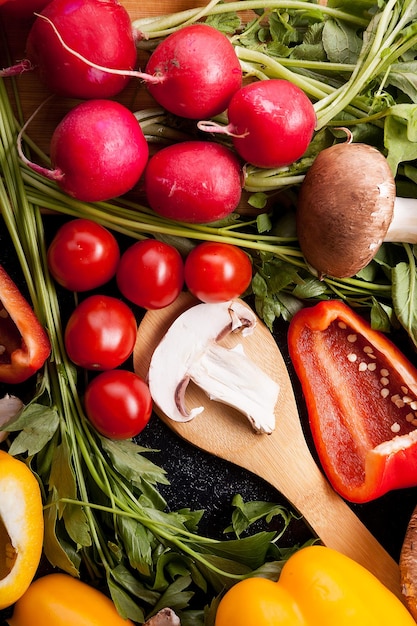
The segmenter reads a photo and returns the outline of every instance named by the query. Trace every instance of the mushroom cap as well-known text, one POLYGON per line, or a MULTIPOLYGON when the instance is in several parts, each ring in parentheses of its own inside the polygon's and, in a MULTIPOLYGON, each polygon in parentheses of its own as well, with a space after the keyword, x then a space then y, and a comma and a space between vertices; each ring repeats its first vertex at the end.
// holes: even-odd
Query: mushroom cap
POLYGON ((326 275, 340 278, 353 276, 370 262, 383 242, 393 216, 396 191, 394 179, 387 161, 380 151, 367 144, 346 142, 334 145, 320 152, 307 173, 300 189, 297 210, 297 234, 300 246, 306 261, 322 277, 326 275))

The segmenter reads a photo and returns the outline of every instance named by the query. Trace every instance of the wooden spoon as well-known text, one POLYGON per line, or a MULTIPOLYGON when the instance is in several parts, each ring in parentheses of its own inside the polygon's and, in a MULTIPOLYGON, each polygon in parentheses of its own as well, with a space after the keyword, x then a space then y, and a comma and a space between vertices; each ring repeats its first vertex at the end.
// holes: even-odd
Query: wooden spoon
MULTIPOLYGON (((311 455, 302 430, 292 386, 284 360, 274 339, 265 325, 259 320, 253 334, 243 338, 229 335, 222 344, 231 347, 238 342, 242 343, 245 353, 280 384, 280 392, 276 408, 276 427, 272 435, 259 435, 254 432, 246 417, 226 405, 209 400, 203 391, 191 383, 187 388, 186 400, 189 407, 205 405, 205 410, 190 422, 180 423, 172 421, 155 406, 155 413, 182 438, 197 447, 240 466, 266 480, 287 498, 298 511, 324 544, 347 555, 367 568, 402 600, 399 566, 362 523, 347 504, 331 487, 311 455)), ((134 368, 139 375, 146 378, 153 351, 176 317, 197 302, 184 293, 173 305, 157 311, 148 311, 140 324, 134 354, 134 368)))

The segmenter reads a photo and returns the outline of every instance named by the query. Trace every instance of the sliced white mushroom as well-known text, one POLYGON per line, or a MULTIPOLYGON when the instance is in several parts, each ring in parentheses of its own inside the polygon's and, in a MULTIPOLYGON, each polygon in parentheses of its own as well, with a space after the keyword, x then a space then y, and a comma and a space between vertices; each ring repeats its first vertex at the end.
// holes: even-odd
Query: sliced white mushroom
MULTIPOLYGON (((23 407, 22 401, 18 397, 7 394, 2 398, 0 400, 0 428, 1 428, 8 424, 20 411, 23 407)), ((9 433, 5 430, 0 430, 0 442, 4 441, 7 437, 9 433)))
POLYGON ((170 419, 180 422, 188 422, 204 410, 203 406, 194 407, 188 410, 185 403, 185 392, 190 379, 203 390, 211 400, 218 401, 233 407, 246 416, 255 430, 260 433, 271 433, 275 427, 275 407, 279 393, 279 385, 273 380, 239 348, 229 349, 222 346, 217 342, 227 333, 240 331, 243 337, 254 330, 257 320, 252 310, 239 301, 230 301, 223 303, 209 304, 203 303, 192 307, 179 316, 173 323, 153 353, 148 374, 148 382, 154 402, 170 419))

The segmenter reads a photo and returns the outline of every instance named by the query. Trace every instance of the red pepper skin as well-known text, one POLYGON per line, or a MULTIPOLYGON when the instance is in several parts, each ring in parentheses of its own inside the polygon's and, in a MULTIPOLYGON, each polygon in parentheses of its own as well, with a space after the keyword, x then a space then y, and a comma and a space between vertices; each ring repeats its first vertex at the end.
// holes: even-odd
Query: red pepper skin
POLYGON ((49 338, 37 318, 33 310, 16 285, 1 265, 0 268, 0 313, 2 309, 8 313, 0 316, 0 345, 4 351, 0 354, 0 382, 13 384, 22 383, 42 367, 50 353, 51 348, 49 338))
POLYGON ((301 385, 307 408, 312 437, 322 467, 333 488, 348 501, 362 503, 376 499, 389 491, 417 485, 417 370, 398 348, 382 333, 372 329, 368 323, 343 302, 330 300, 302 310, 295 314, 290 324, 288 334, 289 353, 301 385))

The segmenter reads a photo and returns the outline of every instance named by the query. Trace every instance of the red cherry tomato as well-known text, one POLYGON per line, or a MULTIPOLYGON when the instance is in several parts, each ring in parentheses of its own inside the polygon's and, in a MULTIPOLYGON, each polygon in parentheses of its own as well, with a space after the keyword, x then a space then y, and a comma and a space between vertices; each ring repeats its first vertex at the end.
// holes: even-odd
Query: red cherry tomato
POLYGON ((111 232, 99 224, 89 219, 75 219, 66 223, 58 230, 49 247, 47 255, 48 264, 51 274, 59 284, 70 290, 78 292, 90 290, 103 285, 115 275, 120 256, 119 245, 111 232))
POLYGON ((188 255, 185 262, 185 282, 190 292, 201 301, 209 303, 223 302, 237 297, 243 294, 250 284, 252 275, 252 266, 248 255, 238 247, 229 244, 210 242, 205 242, 196 246, 188 255))
POLYGON ((87 387, 84 402, 87 416, 98 432, 107 437, 114 439, 125 439, 134 437, 142 431, 150 419, 152 411, 152 399, 147 385, 141 378, 131 371, 114 369, 100 374, 91 381, 87 387))
POLYGON ((148 239, 137 242, 128 248, 121 257, 116 276, 118 286, 122 294, 129 300, 137 305, 146 309, 159 309, 169 305, 174 301, 182 290, 184 278, 184 266, 182 258, 177 249, 170 245, 153 239, 148 239))
POLYGON ((77 365, 89 370, 108 370, 118 367, 132 354, 136 339, 137 329, 136 319, 131 309, 122 301, 114 297, 102 295, 91 295, 78 305, 69 318, 65 331, 65 345, 69 358, 77 365))

